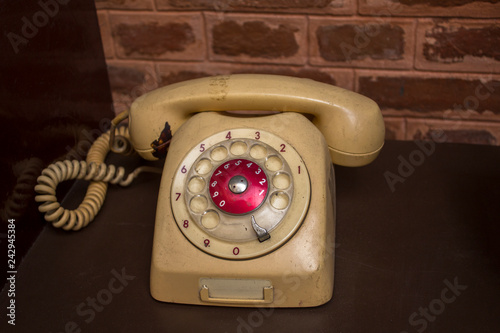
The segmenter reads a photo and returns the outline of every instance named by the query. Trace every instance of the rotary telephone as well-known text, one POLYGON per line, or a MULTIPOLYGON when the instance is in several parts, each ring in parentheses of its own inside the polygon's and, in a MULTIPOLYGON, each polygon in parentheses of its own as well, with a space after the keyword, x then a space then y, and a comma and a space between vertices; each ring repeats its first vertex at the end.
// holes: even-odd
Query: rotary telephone
MULTIPOLYGON (((151 263, 150 287, 152 296, 159 301, 192 304, 224 306, 309 307, 324 304, 332 298, 334 270, 335 200, 333 163, 346 166, 362 166, 374 160, 383 146, 384 136, 384 122, 378 106, 372 100, 353 92, 315 81, 282 76, 241 74, 196 79, 166 86, 139 97, 132 105, 129 114, 129 133, 113 131, 94 145, 105 151, 108 141, 123 147, 129 140, 135 151, 147 160, 154 160, 169 152, 163 171, 158 200, 151 263)), ((103 187, 109 182, 130 183, 106 168, 103 155, 91 152, 86 162, 57 162, 61 165, 87 170, 60 172, 60 179, 70 178, 70 173, 93 181, 91 185, 103 187)), ((65 212, 53 203, 42 203, 40 210, 53 215, 49 219, 54 225, 69 229, 78 229, 87 225, 98 208, 89 203, 86 213, 65 212)), ((39 180, 37 201, 43 202, 51 194, 43 193, 49 181, 39 180)), ((102 191, 89 189, 87 195, 96 206, 103 201, 102 191)))

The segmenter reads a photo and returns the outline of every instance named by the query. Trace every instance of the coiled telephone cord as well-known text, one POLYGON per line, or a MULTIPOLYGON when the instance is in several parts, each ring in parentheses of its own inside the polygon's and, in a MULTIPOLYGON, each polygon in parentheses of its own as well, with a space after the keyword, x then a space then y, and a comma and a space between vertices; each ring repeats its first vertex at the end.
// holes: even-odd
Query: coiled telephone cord
POLYGON ((7 199, 3 208, 2 214, 2 219, 6 221, 10 218, 20 218, 25 212, 34 195, 33 188, 37 178, 44 166, 43 161, 38 158, 34 157, 23 161, 19 163, 25 164, 24 165, 12 193, 7 199))
MULTIPOLYGON (((128 186, 138 174, 144 171, 151 172, 162 172, 157 168, 144 166, 136 169, 125 178, 125 168, 104 164, 105 158, 109 151, 110 132, 108 131, 100 136, 93 144, 88 153, 86 161, 67 160, 54 163, 45 168, 37 179, 38 183, 35 187, 35 191, 39 194, 35 197, 35 201, 43 203, 39 206, 39 211, 43 213, 46 221, 51 223, 55 227, 75 231, 85 227, 95 218, 102 206, 106 195, 108 183, 128 186), (70 179, 82 179, 91 181, 81 204, 75 210, 70 210, 61 206, 56 197, 56 189, 59 183, 70 179)), ((128 140, 128 128, 119 126, 117 135, 128 140)))

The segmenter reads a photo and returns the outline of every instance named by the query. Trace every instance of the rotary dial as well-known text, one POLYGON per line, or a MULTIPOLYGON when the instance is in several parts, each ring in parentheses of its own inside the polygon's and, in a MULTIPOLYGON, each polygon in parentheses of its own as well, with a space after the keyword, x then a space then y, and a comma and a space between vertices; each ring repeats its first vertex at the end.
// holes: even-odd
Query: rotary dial
POLYGON ((191 150, 181 163, 173 181, 171 201, 173 213, 179 228, 190 241, 204 251, 214 255, 234 259, 242 259, 257 256, 270 251, 285 242, 299 227, 309 205, 310 187, 307 169, 297 152, 288 144, 271 133, 249 129, 243 129, 215 134, 207 139, 191 150))

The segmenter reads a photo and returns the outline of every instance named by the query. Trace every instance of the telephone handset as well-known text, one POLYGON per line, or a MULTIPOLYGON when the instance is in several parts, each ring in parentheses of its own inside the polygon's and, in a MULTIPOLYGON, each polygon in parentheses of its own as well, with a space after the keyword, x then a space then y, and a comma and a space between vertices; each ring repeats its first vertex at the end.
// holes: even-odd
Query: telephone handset
MULTIPOLYGON (((350 91, 310 80, 279 76, 242 74, 197 79, 166 86, 139 97, 132 105, 129 116, 130 143, 144 159, 155 160, 168 145, 168 156, 163 169, 157 209, 151 264, 150 290, 156 300, 178 303, 225 306, 305 307, 321 305, 331 299, 333 290, 335 223, 335 202, 333 165, 358 166, 367 164, 375 159, 383 145, 385 131, 382 116, 378 107, 372 100, 350 91), (274 111, 279 113, 251 116, 225 112, 238 110, 257 111, 274 111)), ((89 222, 75 222, 78 228, 89 222)), ((51 217, 57 225, 59 217, 51 217)))
POLYGON ((348 166, 360 166, 370 163, 378 154, 383 145, 385 132, 383 120, 378 106, 373 100, 348 90, 311 80, 273 75, 255 75, 242 74, 236 75, 219 76, 187 81, 163 87, 140 97, 134 102, 130 111, 131 132, 132 142, 136 151, 145 159, 153 159, 151 144, 159 136, 164 124, 164 120, 169 122, 173 133, 196 112, 208 111, 258 110, 267 111, 295 112, 312 115, 314 124, 325 137, 333 163, 348 166))

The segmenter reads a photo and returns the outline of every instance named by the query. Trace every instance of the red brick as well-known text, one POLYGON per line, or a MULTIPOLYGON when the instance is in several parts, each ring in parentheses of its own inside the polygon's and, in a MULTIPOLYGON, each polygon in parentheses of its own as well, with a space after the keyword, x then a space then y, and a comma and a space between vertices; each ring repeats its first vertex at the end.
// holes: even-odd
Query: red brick
POLYGON ((406 132, 406 122, 404 118, 390 117, 384 117, 385 129, 386 130, 385 135, 385 139, 388 140, 405 140, 406 132))
POLYGON ((383 111, 384 115, 422 117, 431 117, 444 119, 473 120, 487 120, 500 121, 500 76, 472 74, 465 75, 438 73, 381 72, 365 71, 358 70, 356 74, 356 90, 360 93, 375 100, 383 111))
POLYGON ((209 56, 211 60, 235 62, 300 64, 304 64, 307 59, 307 22, 304 16, 286 16, 231 14, 221 16, 216 14, 206 13, 209 48, 209 56))
POLYGON ((188 80, 222 74, 216 71, 212 72, 213 68, 205 63, 188 64, 182 63, 162 63, 158 65, 158 71, 160 78, 162 86, 170 85, 171 84, 188 80))
POLYGON ((114 53, 113 40, 111 36, 111 33, 108 19, 107 12, 103 11, 98 11, 97 14, 103 48, 105 57, 109 59, 114 57, 114 53))
POLYGON ((153 0, 95 0, 96 8, 99 9, 136 9, 153 10, 153 0))
POLYGON ((151 62, 135 61, 108 61, 108 73, 115 111, 117 114, 129 108, 132 102, 141 95, 157 88, 161 86, 161 79, 157 74, 155 65, 151 62))
POLYGON ((446 71, 471 72, 500 73, 500 26, 494 21, 481 21, 459 20, 441 21, 423 20, 419 22, 417 32, 417 45, 415 67, 420 69, 446 71))
POLYGON ((433 140, 437 142, 463 143, 489 145, 500 145, 500 122, 492 122, 488 123, 484 122, 464 121, 434 120, 432 119, 407 119, 407 140, 433 140))
POLYGON ((322 65, 352 67, 395 68, 393 69, 409 68, 413 67, 414 42, 414 20, 383 20, 378 18, 356 19, 335 19, 319 17, 311 17, 309 30, 310 48, 310 60, 313 65, 322 65))
POLYGON ((241 12, 264 13, 268 12, 279 13, 294 13, 317 14, 340 15, 350 15, 355 13, 355 0, 299 0, 295 1, 283 0, 242 0, 238 1, 230 0, 220 0, 216 1, 210 0, 194 0, 190 1, 180 0, 156 0, 158 9, 171 11, 176 10, 186 11, 193 10, 200 10, 224 12, 241 12))
POLYGON ((359 0, 359 12, 364 15, 391 16, 403 16, 442 17, 469 17, 488 18, 499 17, 500 7, 500 1, 496 0, 486 0, 482 1, 468 0, 374 0, 359 0))
POLYGON ((205 60, 205 48, 204 37, 201 14, 197 13, 181 14, 182 13, 140 14, 135 13, 125 14, 119 14, 116 12, 112 12, 109 17, 115 46, 115 52, 119 58, 144 59, 192 60, 205 60))
POLYGON ((338 86, 343 88, 352 90, 353 76, 352 70, 343 69, 315 68, 291 67, 272 65, 231 64, 223 63, 179 63, 160 63, 158 66, 158 72, 161 78, 161 84, 165 85, 190 79, 215 75, 240 74, 271 74, 307 78, 318 81, 338 86))

